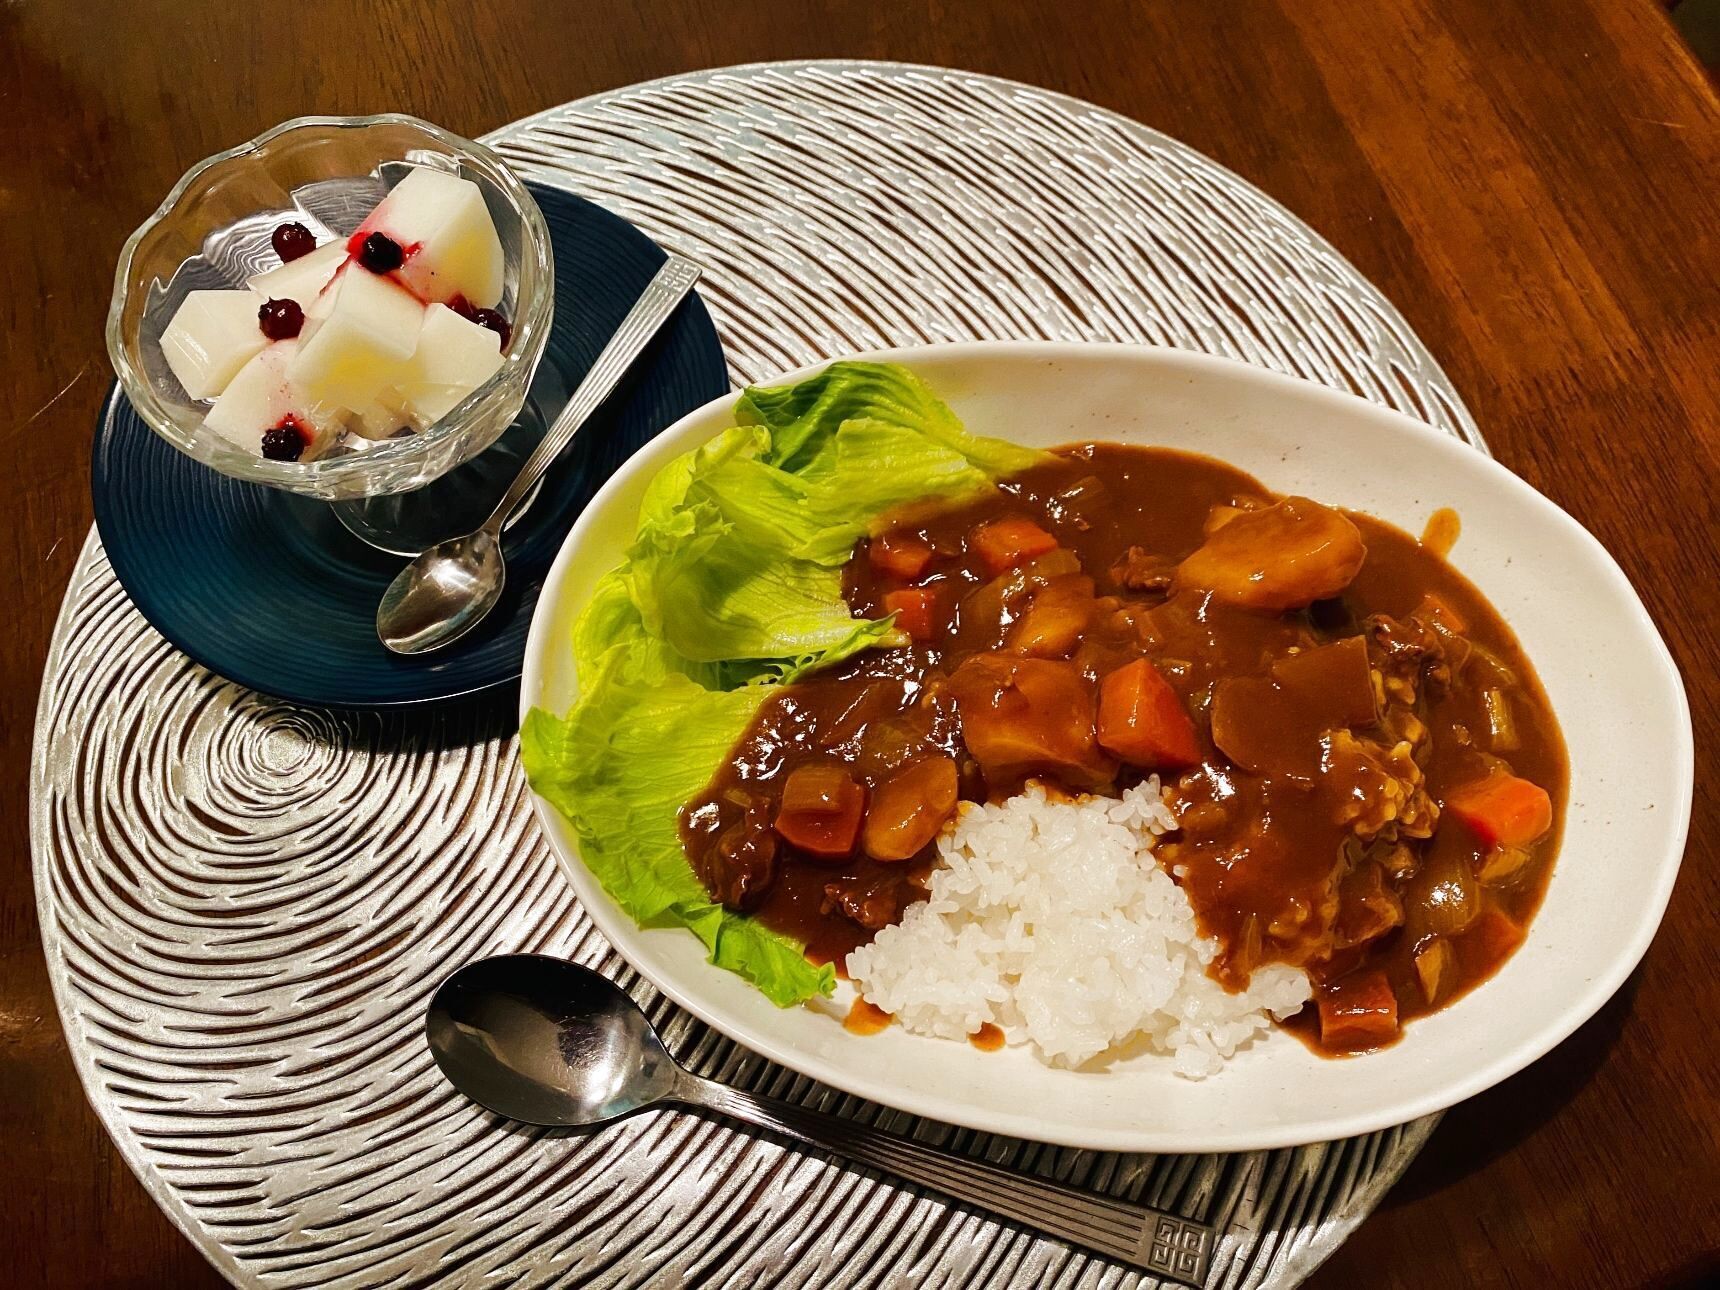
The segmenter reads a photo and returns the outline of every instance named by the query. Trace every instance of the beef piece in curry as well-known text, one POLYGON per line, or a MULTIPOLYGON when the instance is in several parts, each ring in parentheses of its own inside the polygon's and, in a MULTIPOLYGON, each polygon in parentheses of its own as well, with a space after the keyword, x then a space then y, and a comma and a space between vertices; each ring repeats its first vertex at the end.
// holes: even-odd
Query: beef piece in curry
POLYGON ((1008 797, 1030 779, 1067 792, 1115 792, 1156 772, 1181 823, 1156 852, 1221 950, 1210 971, 1233 989, 1266 961, 1303 966, 1315 980, 1315 1001, 1289 1024, 1323 1052, 1356 1051, 1392 1042, 1404 1020, 1441 1007, 1493 972, 1521 940, 1551 872, 1568 775, 1559 730, 1532 669, 1497 612, 1434 550, 1376 519, 1269 492, 1250 476, 1211 459, 1165 450, 1097 444, 1074 447, 967 503, 906 515, 858 548, 845 570, 845 594, 857 617, 894 616, 902 643, 862 654, 781 690, 768 700, 708 789, 683 811, 683 838, 695 869, 717 899, 805 942, 815 959, 837 962, 922 896, 939 831, 961 802, 1008 797))

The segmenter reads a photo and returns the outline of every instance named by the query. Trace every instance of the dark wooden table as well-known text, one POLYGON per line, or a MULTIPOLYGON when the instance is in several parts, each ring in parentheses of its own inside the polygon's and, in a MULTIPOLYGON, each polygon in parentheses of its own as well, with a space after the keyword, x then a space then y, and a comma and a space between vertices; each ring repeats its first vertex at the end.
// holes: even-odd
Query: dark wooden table
MULTIPOLYGON (((1720 119, 1715 90, 1652 0, 1081 0, 920 0, 654 0, 324 3, 319 0, 10 0, 0 21, 0 501, 7 544, 0 565, 0 725, 5 744, 0 879, 0 1155, 8 1180, 0 1281, 12 1286, 197 1286, 220 1280, 145 1196, 88 1108, 64 1048, 36 933, 27 836, 27 768, 38 681, 62 592, 91 520, 86 471, 92 422, 109 380, 101 328, 119 244, 191 162, 297 113, 407 110, 473 136, 531 111, 609 87, 704 66, 793 57, 875 57, 959 66, 1056 88, 1118 110, 1186 141, 1259 185, 1317 227, 1398 305, 1454 379, 1500 458, 1599 535, 1640 589, 1684 671, 1698 730, 1700 785, 1720 731, 1716 485, 1720 483, 1720 119)), ((1398 1189, 1312 1281, 1313 1286, 1675 1286, 1720 1271, 1720 1063, 1710 1010, 1720 1008, 1720 810, 1700 791, 1685 868, 1659 937, 1628 986, 1568 1043, 1521 1075, 1453 1110, 1398 1189)))

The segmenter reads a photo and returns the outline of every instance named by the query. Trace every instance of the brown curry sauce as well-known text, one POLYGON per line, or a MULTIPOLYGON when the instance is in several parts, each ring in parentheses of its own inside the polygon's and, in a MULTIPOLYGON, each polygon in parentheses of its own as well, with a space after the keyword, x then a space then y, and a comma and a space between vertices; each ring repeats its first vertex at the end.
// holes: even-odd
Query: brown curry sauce
POLYGON ((933 612, 929 638, 862 654, 780 690, 765 703, 707 790, 683 810, 683 840, 694 867, 718 899, 805 943, 813 960, 837 963, 918 898, 936 852, 930 844, 906 861, 812 857, 770 831, 786 777, 801 765, 835 763, 866 788, 869 803, 889 778, 926 757, 953 758, 963 801, 1008 796, 1030 777, 1073 791, 1116 791, 1149 774, 1095 747, 1037 763, 983 765, 963 734, 983 666, 1033 651, 1069 685, 1077 739, 1101 677, 1142 657, 1152 660, 1194 721, 1199 764, 1159 773, 1184 826, 1159 845, 1158 858, 1190 897, 1202 929, 1221 943, 1212 974, 1235 989, 1264 961, 1305 966, 1331 1009, 1385 980, 1395 1000, 1390 1030, 1345 1031, 1311 1005, 1288 1024, 1322 1052, 1388 1043, 1401 1021, 1441 1007, 1488 977, 1515 948, 1545 891, 1558 842, 1568 779, 1561 733, 1531 666, 1499 614, 1431 545, 1456 532, 1455 516, 1431 524, 1429 547, 1373 517, 1350 513, 1367 553, 1342 594, 1278 612, 1229 604, 1205 589, 1178 584, 1178 568, 1224 519, 1278 500, 1251 476, 1210 458, 1165 449, 1079 445, 968 502, 898 517, 893 532, 930 545, 931 561, 912 579, 879 570, 863 542, 845 571, 845 594, 857 617, 882 617, 886 595, 907 586, 928 589, 933 612), (1490 846, 1443 809, 1452 791, 1507 770, 1551 796, 1551 828, 1528 844, 1490 846), (977 528, 1004 517, 1029 520, 1056 539, 1058 549, 998 575, 973 550, 977 528), (1056 600, 1079 609, 1079 633, 1036 632, 1030 610, 1056 600))

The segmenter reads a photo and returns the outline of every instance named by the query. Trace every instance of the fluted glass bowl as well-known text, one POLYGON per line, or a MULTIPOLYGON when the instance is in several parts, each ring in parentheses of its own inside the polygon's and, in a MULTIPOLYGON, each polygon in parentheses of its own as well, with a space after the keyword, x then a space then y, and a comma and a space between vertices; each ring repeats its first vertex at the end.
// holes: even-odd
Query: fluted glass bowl
POLYGON ((177 448, 225 475, 333 501, 404 492, 420 487, 486 449, 517 418, 549 333, 554 301, 551 241, 542 214, 524 185, 490 149, 407 115, 296 118, 190 169, 159 208, 128 240, 119 259, 106 333, 110 357, 126 395, 145 422, 177 448), (189 396, 169 368, 160 347, 161 335, 190 290, 244 287, 246 277, 280 263, 269 241, 278 224, 295 219, 323 235, 348 236, 393 184, 417 165, 435 166, 474 181, 483 192, 505 253, 504 295, 499 307, 514 327, 501 370, 436 423, 417 434, 375 442, 347 433, 316 461, 277 461, 246 451, 202 424, 210 405, 189 396))

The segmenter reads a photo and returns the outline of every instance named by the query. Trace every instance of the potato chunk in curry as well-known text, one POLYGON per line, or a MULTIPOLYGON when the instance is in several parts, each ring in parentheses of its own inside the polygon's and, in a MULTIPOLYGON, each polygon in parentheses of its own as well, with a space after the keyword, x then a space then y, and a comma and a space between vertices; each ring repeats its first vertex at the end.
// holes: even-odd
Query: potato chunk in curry
POLYGON ((1229 603, 1255 610, 1280 611, 1295 609, 1339 595, 1358 574, 1367 552, 1358 527, 1338 510, 1294 495, 1265 508, 1238 513, 1209 535, 1203 545, 1183 560, 1176 573, 1174 585, 1178 588, 1204 590, 1229 603))
POLYGON ((1073 663, 988 653, 974 655, 963 662, 949 679, 949 689, 959 709, 964 742, 986 775, 988 785, 1006 785, 1034 774, 1052 774, 1077 787, 1096 788, 1114 779, 1118 763, 1099 748, 1095 736, 1096 700, 1093 687, 1073 663))

